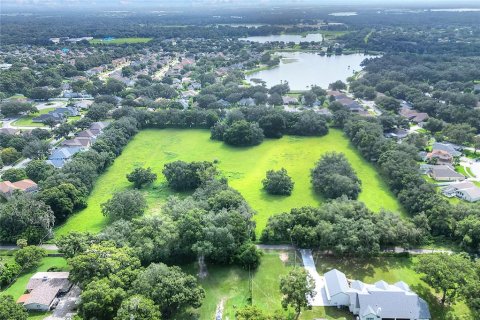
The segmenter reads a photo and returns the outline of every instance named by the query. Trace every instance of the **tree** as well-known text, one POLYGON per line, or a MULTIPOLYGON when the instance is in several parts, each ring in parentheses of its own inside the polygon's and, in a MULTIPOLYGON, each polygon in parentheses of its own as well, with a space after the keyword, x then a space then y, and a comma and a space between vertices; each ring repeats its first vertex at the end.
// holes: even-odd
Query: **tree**
POLYGON ((104 216, 109 216, 113 220, 120 220, 118 219, 130 220, 134 218, 142 215, 147 207, 146 201, 141 192, 134 190, 127 190, 114 193, 113 197, 105 203, 101 204, 102 212, 104 216))
POLYGON ((175 266, 169 267, 162 263, 157 264, 153 263, 139 274, 132 287, 135 292, 153 300, 156 305, 160 308, 161 314, 168 318, 180 312, 189 307, 196 308, 200 307, 205 296, 205 291, 199 286, 195 277, 185 274, 179 267, 175 266))
POLYGON ((30 243, 38 243, 42 240, 48 238, 51 234, 54 223, 54 215, 50 207, 41 201, 36 200, 27 195, 22 194, 11 197, 7 203, 0 205, 0 242, 14 243, 20 238, 25 239, 30 243))
POLYGON ((57 186, 42 189, 38 195, 38 198, 50 206, 55 215, 57 221, 63 221, 74 212, 74 210, 86 207, 86 200, 84 194, 75 186, 71 183, 66 182, 60 184, 57 186))
POLYGON ((230 127, 226 129, 223 138, 226 143, 235 146, 252 146, 260 144, 264 138, 263 130, 259 126, 257 123, 250 123, 244 120, 233 122, 233 124, 230 127))
POLYGON ((235 313, 235 319, 238 320, 283 320, 287 319, 282 315, 280 314, 276 314, 273 316, 271 316, 267 314, 261 309, 253 305, 248 305, 241 308, 242 309, 237 309, 235 313))
POLYGON ((272 93, 268 98, 268 102, 270 105, 277 106, 283 105, 283 101, 282 96, 278 93, 274 92, 276 93, 272 93))
POLYGON ((54 174, 55 168, 51 165, 47 163, 43 160, 32 160, 26 165, 25 170, 27 177, 32 180, 38 183, 39 182, 44 180, 48 177, 54 174))
POLYGON ((21 305, 16 303, 12 296, 8 295, 2 295, 0 298, 0 319, 17 320, 27 320, 28 316, 28 313, 25 308, 21 305))
POLYGON ((0 156, 4 165, 10 165, 14 163, 20 159, 21 157, 21 153, 16 150, 17 149, 10 147, 8 147, 0 151, 0 156))
POLYGON ((69 134, 75 130, 75 128, 73 124, 67 122, 60 124, 58 127, 53 130, 55 135, 57 139, 61 138, 65 138, 68 137, 69 134))
POLYGON ((467 256, 463 254, 430 254, 426 255, 421 255, 414 267, 416 271, 425 275, 421 278, 437 292, 441 294, 441 302, 443 306, 445 302, 454 303, 456 298, 460 294, 462 289, 469 284, 470 280, 475 278, 475 271, 473 265, 467 256))
POLYGON ((380 96, 375 99, 375 104, 385 110, 395 112, 393 113, 397 113, 400 109, 400 102, 396 99, 391 97, 385 96, 380 96))
POLYGON ((285 132, 286 128, 286 121, 284 116, 279 113, 272 113, 264 116, 259 119, 259 125, 262 130, 267 138, 281 138, 285 132))
POLYGON ((441 120, 433 118, 429 118, 425 124, 424 124, 423 128, 429 131, 433 134, 442 131, 445 123, 441 120))
POLYGON ((316 164, 315 168, 311 172, 311 180, 316 191, 321 193, 328 198, 338 198, 342 196, 346 196, 351 199, 356 199, 361 189, 361 182, 356 175, 345 156, 341 153, 332 152, 324 154, 316 164))
POLYGON ((475 135, 476 135, 476 130, 471 125, 464 123, 459 124, 447 124, 442 131, 443 134, 447 140, 455 144, 462 145, 468 145, 472 143, 475 135))
POLYGON ((236 263, 243 267, 244 269, 249 270, 254 270, 258 268, 261 262, 261 256, 264 254, 256 246, 255 244, 251 243, 246 243, 240 248, 239 253, 235 256, 236 263))
POLYGON ((312 111, 302 112, 290 130, 290 134, 305 136, 320 136, 328 134, 328 126, 324 116, 315 113, 312 111))
POLYGON ((161 320, 161 314, 158 308, 151 299, 149 299, 141 295, 134 295, 123 301, 117 313, 115 320, 161 320))
POLYGON ((29 142, 28 142, 24 148, 23 147, 22 153, 24 157, 32 159, 45 159, 48 155, 50 151, 50 145, 48 141, 37 140, 33 140, 29 142))
POLYGON ((315 294, 315 286, 313 278, 302 268, 295 268, 286 275, 281 278, 280 283, 280 290, 283 295, 282 302, 282 306, 286 311, 290 305, 296 310, 296 320, 299 316, 302 308, 310 310, 311 306, 309 303, 308 297, 313 297, 315 294))
POLYGON ((94 121, 98 121, 102 120, 106 118, 109 111, 113 106, 113 105, 106 103, 95 103, 90 106, 86 115, 86 117, 94 121))
POLYGON ((27 246, 15 252, 14 256, 15 262, 19 264, 23 269, 27 270, 35 268, 40 264, 42 258, 46 257, 46 250, 42 248, 35 246, 27 246))
POLYGON ((63 254, 67 259, 72 258, 78 254, 85 252, 94 241, 94 236, 88 233, 71 232, 67 234, 59 237, 55 242, 59 249, 59 252, 63 254))
POLYGON ((89 283, 82 292, 80 298, 79 314, 85 319, 95 319, 110 320, 114 319, 118 309, 119 309, 123 300, 127 297, 127 293, 121 288, 115 287, 109 279, 105 278, 100 278, 102 279, 95 280, 89 283))
POLYGON ((480 148, 480 136, 478 135, 473 138, 473 144, 475 155, 476 153, 480 148))
POLYGON ((179 160, 165 164, 162 172, 166 179, 169 186, 175 190, 180 191, 193 190, 199 187, 203 183, 214 178, 217 174, 215 166, 210 162, 205 161, 203 162, 192 162, 188 163, 179 160))
POLYGON ((68 259, 68 263, 71 267, 70 276, 71 281, 84 287, 95 278, 99 279, 107 277, 111 277, 115 276, 115 281, 123 287, 127 287, 131 285, 131 281, 135 278, 141 265, 139 260, 133 253, 132 249, 128 247, 117 247, 112 242, 104 241, 103 242, 91 244, 84 252, 81 252, 72 258, 68 259))
POLYGON ((347 88, 346 84, 342 81, 340 80, 338 80, 330 84, 329 85, 329 89, 334 90, 345 90, 347 88))
MULTIPOLYGON (((20 265, 13 261, 14 262, 10 262, 4 263, 0 262, 0 288, 7 286, 15 280, 22 270, 22 268, 20 265)), ((1 308, 1 303, 0 305, 0 310, 1 308)), ((0 313, 1 315, 1 310, 0 313)))
POLYGON ((144 185, 152 183, 157 179, 157 175, 156 174, 152 172, 151 168, 143 169, 145 168, 135 168, 131 173, 127 174, 127 178, 130 182, 134 183, 134 187, 138 189, 139 189, 144 185))
POLYGON ((292 180, 288 175, 287 170, 283 168, 277 171, 271 170, 267 171, 266 178, 262 181, 264 189, 270 194, 279 195, 291 195, 294 186, 294 182, 292 180))
POLYGON ((6 170, 5 170, 3 174, 2 175, 2 179, 5 181, 16 182, 28 178, 24 169, 11 168, 6 170))
POLYGON ((41 87, 36 87, 32 89, 31 89, 29 93, 28 94, 29 97, 36 100, 42 100, 46 101, 59 95, 61 90, 57 89, 52 89, 41 87))
POLYGON ((317 97, 313 92, 309 91, 308 91, 303 94, 303 99, 306 106, 311 107, 312 107, 315 102, 316 102, 317 98, 317 97))
POLYGON ((7 101, 9 102, 5 102, 0 105, 0 112, 6 117, 12 117, 17 116, 23 113, 28 114, 38 112, 37 108, 35 107, 30 103, 26 103, 17 101, 7 101))

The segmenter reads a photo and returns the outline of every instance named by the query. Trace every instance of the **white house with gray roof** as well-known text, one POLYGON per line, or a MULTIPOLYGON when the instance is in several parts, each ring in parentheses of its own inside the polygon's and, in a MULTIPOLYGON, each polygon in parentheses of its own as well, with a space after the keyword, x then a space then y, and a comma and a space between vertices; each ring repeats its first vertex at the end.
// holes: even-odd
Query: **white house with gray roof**
POLYGON ((334 269, 324 274, 325 284, 325 289, 330 305, 348 307, 351 312, 358 317, 359 320, 378 320, 382 319, 403 320, 427 320, 431 319, 428 304, 409 288, 408 284, 401 281, 392 285, 382 280, 372 284, 367 284, 357 280, 348 281, 344 273, 334 269))

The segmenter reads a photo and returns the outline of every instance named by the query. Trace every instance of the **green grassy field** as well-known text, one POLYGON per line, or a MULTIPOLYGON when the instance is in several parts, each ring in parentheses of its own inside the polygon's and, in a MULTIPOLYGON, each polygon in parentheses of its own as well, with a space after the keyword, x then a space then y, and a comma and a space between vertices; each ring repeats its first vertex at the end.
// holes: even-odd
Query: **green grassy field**
POLYGON ((21 118, 11 124, 14 126, 33 127, 43 127, 46 126, 42 123, 36 123, 32 122, 32 119, 39 116, 39 115, 46 114, 51 111, 55 109, 56 108, 47 108, 41 110, 37 113, 30 115, 21 117, 21 118))
POLYGON ((40 265, 37 269, 22 275, 8 288, 6 290, 0 291, 0 295, 9 295, 13 296, 15 300, 19 298, 26 290, 26 286, 29 280, 34 273, 46 271, 52 267, 56 267, 63 270, 67 270, 67 264, 65 259, 61 257, 44 257, 40 265))
POLYGON ((330 151, 336 151, 345 153, 362 182, 362 191, 358 200, 365 202, 371 210, 378 211, 383 208, 397 212, 402 212, 400 205, 371 164, 367 163, 349 143, 341 131, 333 130, 325 137, 300 137, 286 136, 279 140, 267 140, 257 147, 234 148, 218 141, 209 140, 210 133, 206 130, 179 130, 175 129, 151 130, 139 132, 112 165, 98 180, 88 200, 88 207, 73 216, 63 225, 56 229, 56 236, 73 231, 82 231, 99 232, 108 221, 101 215, 100 204, 106 202, 114 192, 133 187, 124 176, 137 167, 150 167, 158 175, 158 179, 153 185, 142 189, 149 204, 148 213, 153 214, 159 213, 166 198, 173 193, 167 186, 162 173, 164 164, 176 160, 193 161, 205 160, 209 161, 218 160, 218 167, 223 175, 227 177, 231 186, 241 192, 247 201, 256 211, 257 234, 265 227, 268 217, 297 207, 310 205, 317 206, 324 200, 314 192, 310 182, 310 170, 323 153, 330 151), (263 191, 261 182, 267 170, 285 167, 296 184, 291 196, 272 196, 263 191))
MULTIPOLYGON (((249 290, 249 272, 237 267, 216 266, 214 267, 207 267, 209 274, 206 278, 199 281, 206 292, 206 297, 201 308, 197 311, 201 320, 209 320, 214 318, 215 312, 218 304, 224 300, 224 308, 223 319, 234 319, 235 311, 239 308, 248 304, 249 290)), ((294 256, 293 252, 266 251, 262 258, 262 262, 258 270, 252 273, 252 280, 253 304, 268 312, 272 312, 282 309, 281 302, 281 294, 279 289, 280 277, 288 273, 293 266, 294 256), (281 254, 284 261, 280 260, 281 254)), ((322 308, 318 307, 306 312, 302 312, 300 319, 308 320, 316 318, 339 319, 347 319, 348 314, 335 308, 322 308)), ((189 266, 186 271, 192 274, 196 275, 197 271, 193 266, 189 266)), ((301 259, 297 257, 297 266, 301 265, 301 259)))
POLYGON ((132 37, 130 38, 116 38, 111 40, 95 39, 89 40, 90 44, 127 44, 140 43, 144 43, 148 42, 152 40, 152 38, 132 37))
POLYGON ((452 306, 443 308, 440 304, 439 299, 431 288, 421 280, 421 276, 413 270, 413 265, 415 261, 416 257, 376 257, 363 259, 350 257, 342 259, 324 256, 315 256, 317 269, 320 274, 335 268, 345 273, 348 279, 357 279, 369 283, 373 283, 380 280, 384 280, 391 284, 400 281, 404 281, 410 286, 412 290, 418 294, 428 302, 433 319, 440 320, 446 319, 446 314, 448 310, 452 309, 455 315, 459 316, 459 319, 473 319, 468 307, 462 302, 452 306))

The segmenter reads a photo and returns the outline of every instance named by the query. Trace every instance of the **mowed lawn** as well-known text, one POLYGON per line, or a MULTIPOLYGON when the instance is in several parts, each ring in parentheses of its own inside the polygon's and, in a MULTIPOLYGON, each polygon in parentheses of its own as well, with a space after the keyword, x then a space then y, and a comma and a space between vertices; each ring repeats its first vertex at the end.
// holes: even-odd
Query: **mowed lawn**
POLYGON ((46 114, 51 111, 55 110, 55 108, 48 108, 44 109, 38 111, 40 112, 31 115, 23 116, 19 119, 12 123, 12 125, 16 126, 33 127, 43 127, 46 126, 42 123, 37 123, 32 121, 32 119, 39 116, 39 115, 46 114))
POLYGON ((148 42, 152 40, 152 38, 136 37, 133 37, 129 38, 116 38, 109 40, 99 39, 95 39, 89 40, 90 44, 129 44, 140 43, 144 43, 148 42))
POLYGON ((11 295, 15 300, 19 298, 26 290, 26 286, 31 276, 37 272, 42 272, 47 271, 52 268, 55 267, 61 270, 67 270, 67 264, 66 260, 62 257, 46 257, 42 259, 41 263, 38 268, 30 272, 22 274, 11 286, 4 290, 0 291, 0 295, 11 295))
POLYGON ((383 257, 355 258, 349 257, 344 259, 320 255, 315 256, 317 271, 321 274, 335 268, 345 273, 348 279, 353 279, 360 280, 367 283, 374 283, 380 280, 393 284, 399 281, 403 281, 407 283, 413 291, 427 301, 433 319, 440 320, 447 319, 446 314, 448 310, 453 310, 454 314, 461 319, 473 319, 473 316, 464 302, 459 302, 453 306, 441 307, 439 296, 435 294, 434 290, 421 280, 421 275, 417 274, 413 269, 416 257, 383 257))
MULTIPOLYGON (((235 310, 249 304, 249 272, 240 268, 232 266, 207 266, 209 274, 205 279, 198 281, 205 290, 206 296, 201 308, 197 310, 200 320, 208 320, 213 319, 218 305, 223 302, 224 310, 223 315, 223 319, 234 319, 235 310)), ((293 251, 284 252, 276 251, 264 251, 261 264, 257 271, 251 273, 252 293, 252 300, 253 304, 266 311, 272 313, 278 310, 282 310, 281 301, 282 297, 279 288, 280 282, 280 278, 288 273, 294 266, 294 255, 293 251)), ((308 311, 302 312, 300 319, 307 320, 316 318, 339 319, 348 319, 348 313, 334 308, 324 308, 318 307, 308 311)), ((195 276, 198 271, 192 265, 184 269, 195 276)), ((296 267, 301 267, 301 258, 297 257, 296 267)), ((294 312, 292 309, 288 312, 294 312)))
POLYGON ((378 211, 382 208, 402 213, 401 207, 373 166, 365 161, 348 141, 341 131, 333 130, 325 137, 302 137, 286 136, 278 140, 266 140, 261 145, 253 147, 235 148, 218 141, 212 141, 208 130, 190 130, 172 129, 158 130, 150 129, 139 132, 112 165, 97 181, 88 201, 88 207, 70 218, 66 223, 56 229, 56 236, 73 231, 82 231, 99 232, 107 224, 107 219, 102 216, 100 205, 108 200, 114 192, 132 188, 125 176, 136 167, 150 167, 158 176, 157 181, 152 185, 142 189, 148 201, 150 214, 156 214, 161 211, 161 207, 167 197, 174 194, 168 187, 162 173, 163 165, 174 160, 195 161, 218 161, 218 167, 222 174, 227 177, 231 186, 242 193, 249 204, 256 210, 257 234, 264 228, 270 216, 301 206, 317 206, 324 200, 315 193, 310 182, 310 170, 323 153, 334 151, 343 152, 349 160, 362 182, 362 191, 359 197, 371 210, 378 211), (261 182, 267 170, 282 168, 286 169, 296 184, 291 196, 272 196, 263 191, 261 182))

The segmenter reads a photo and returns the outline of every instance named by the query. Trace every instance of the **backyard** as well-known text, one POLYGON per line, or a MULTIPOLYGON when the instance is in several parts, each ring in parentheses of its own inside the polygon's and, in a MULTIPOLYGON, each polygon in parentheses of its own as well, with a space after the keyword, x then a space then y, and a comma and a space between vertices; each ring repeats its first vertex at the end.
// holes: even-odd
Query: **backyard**
POLYGON ((236 148, 209 139, 210 133, 206 130, 182 130, 176 129, 156 130, 152 129, 139 132, 112 165, 97 181, 88 201, 88 207, 73 216, 63 225, 56 229, 56 237, 72 231, 81 231, 100 232, 108 221, 101 213, 100 204, 106 202, 114 192, 133 187, 124 176, 137 167, 150 167, 158 176, 158 180, 150 186, 142 189, 149 205, 148 214, 158 214, 166 198, 174 193, 168 187, 162 174, 164 164, 175 160, 194 161, 217 161, 219 170, 229 180, 229 184, 243 195, 247 201, 256 211, 257 235, 265 226, 269 217, 296 207, 311 205, 316 207, 324 200, 314 192, 310 182, 310 170, 323 153, 331 151, 344 152, 362 182, 362 191, 359 197, 371 210, 378 211, 382 209, 403 213, 402 209, 397 201, 373 166, 364 160, 350 144, 341 131, 333 130, 325 137, 300 137, 286 136, 279 140, 270 139, 255 147, 236 148), (261 182, 267 170, 280 168, 285 167, 296 184, 290 197, 268 195, 263 191, 261 182))

